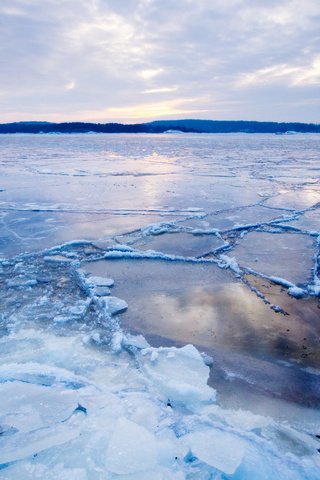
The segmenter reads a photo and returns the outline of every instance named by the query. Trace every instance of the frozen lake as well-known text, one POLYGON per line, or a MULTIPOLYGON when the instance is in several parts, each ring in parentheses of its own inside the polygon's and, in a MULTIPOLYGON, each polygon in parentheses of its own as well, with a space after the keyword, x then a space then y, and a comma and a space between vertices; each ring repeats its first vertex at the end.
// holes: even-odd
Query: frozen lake
POLYGON ((1 290, 0 387, 0 479, 151 479, 317 479, 319 470, 320 398, 320 302, 320 186, 319 135, 166 135, 0 135, 0 286, 1 290))

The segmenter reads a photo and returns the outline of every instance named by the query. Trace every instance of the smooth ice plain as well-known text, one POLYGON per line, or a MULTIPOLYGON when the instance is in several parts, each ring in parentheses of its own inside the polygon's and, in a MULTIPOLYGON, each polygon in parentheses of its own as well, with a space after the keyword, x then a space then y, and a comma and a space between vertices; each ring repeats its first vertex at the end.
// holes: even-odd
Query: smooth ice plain
POLYGON ((0 286, 1 290, 0 333, 0 479, 137 480, 157 479, 316 480, 320 474, 320 414, 319 283, 320 216, 319 155, 320 139, 318 135, 226 135, 166 134, 154 135, 0 135, 0 286))

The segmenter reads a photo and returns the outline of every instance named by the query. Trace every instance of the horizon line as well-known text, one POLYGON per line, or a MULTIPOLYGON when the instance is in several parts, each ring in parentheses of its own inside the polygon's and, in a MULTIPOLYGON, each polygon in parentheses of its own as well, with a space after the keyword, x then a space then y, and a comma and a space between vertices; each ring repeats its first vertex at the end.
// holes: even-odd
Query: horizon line
POLYGON ((288 121, 266 120, 255 120, 233 119, 224 120, 218 119, 185 118, 177 118, 173 119, 157 119, 149 121, 139 122, 131 122, 109 121, 100 122, 102 121, 76 120, 59 121, 37 120, 18 120, 7 122, 0 122, 0 125, 7 125, 20 123, 21 124, 35 124, 39 123, 46 124, 63 124, 80 123, 85 124, 106 125, 110 124, 127 125, 143 125, 150 124, 156 122, 179 122, 188 121, 211 122, 217 122, 221 123, 232 122, 260 123, 292 124, 299 124, 314 125, 319 126, 320 122, 304 121, 288 121))

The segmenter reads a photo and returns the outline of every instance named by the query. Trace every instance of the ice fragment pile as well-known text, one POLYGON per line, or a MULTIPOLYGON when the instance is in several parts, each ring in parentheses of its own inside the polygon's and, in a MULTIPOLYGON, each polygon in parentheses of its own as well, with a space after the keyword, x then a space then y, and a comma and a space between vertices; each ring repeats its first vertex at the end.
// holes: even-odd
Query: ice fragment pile
POLYGON ((55 334, 23 329, 17 333, 13 333, 0 341, 0 348, 7 352, 2 356, 3 364, 0 368, 1 422, 0 449, 0 479, 31 479, 41 475, 48 479, 68 477, 90 479, 122 478, 127 479, 161 478, 177 479, 211 478, 230 479, 268 478, 271 471, 280 479, 316 479, 320 467, 317 443, 310 435, 277 423, 269 418, 256 416, 247 412, 222 410, 215 402, 215 392, 206 385, 209 369, 195 348, 190 345, 182 348, 151 348, 133 336, 125 336, 120 332, 123 348, 116 353, 110 348, 102 345, 98 348, 81 335, 63 336, 58 343, 55 334), (9 363, 17 354, 19 349, 19 363, 9 363), (60 365, 68 365, 68 371, 60 365))

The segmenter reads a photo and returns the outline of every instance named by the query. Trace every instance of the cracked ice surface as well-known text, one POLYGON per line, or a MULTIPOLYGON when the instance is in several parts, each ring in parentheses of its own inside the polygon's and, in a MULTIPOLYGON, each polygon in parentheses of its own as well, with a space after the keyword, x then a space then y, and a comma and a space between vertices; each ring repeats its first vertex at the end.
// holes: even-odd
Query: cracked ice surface
POLYGON ((1 231, 0 252, 1 323, 0 356, 0 479, 149 479, 317 479, 319 470, 319 407, 319 214, 319 137, 314 135, 285 137, 268 135, 105 135, 39 136, 0 136, 1 159, 0 212, 1 231))
MULTIPOLYGON (((301 478, 316 479, 320 465, 316 449, 319 443, 311 435, 298 428, 240 410, 236 411, 222 410, 215 402, 215 391, 206 385, 209 369, 196 349, 190 345, 182 348, 151 348, 132 336, 125 337, 118 331, 117 343, 123 345, 120 351, 109 349, 94 333, 88 336, 63 336, 58 339, 53 333, 24 329, 1 340, 2 360, 4 367, 0 367, 0 391, 2 395, 0 469, 2 479, 64 478, 105 479, 184 478, 244 478, 271 478, 276 472, 277 478, 296 479, 301 478), (13 356, 20 363, 11 363, 13 356)), ((319 428, 319 419, 313 426, 319 428)))

